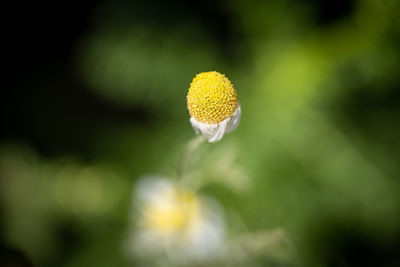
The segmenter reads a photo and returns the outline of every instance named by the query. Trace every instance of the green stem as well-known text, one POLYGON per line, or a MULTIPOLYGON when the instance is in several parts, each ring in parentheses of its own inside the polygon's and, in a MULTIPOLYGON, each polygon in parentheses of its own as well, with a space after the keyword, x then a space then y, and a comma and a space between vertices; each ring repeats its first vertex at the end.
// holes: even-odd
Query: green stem
POLYGON ((189 140, 189 141, 186 145, 183 150, 179 161, 178 172, 178 178, 179 180, 183 180, 187 169, 190 163, 191 158, 196 149, 203 143, 204 143, 206 139, 203 135, 199 135, 189 140))

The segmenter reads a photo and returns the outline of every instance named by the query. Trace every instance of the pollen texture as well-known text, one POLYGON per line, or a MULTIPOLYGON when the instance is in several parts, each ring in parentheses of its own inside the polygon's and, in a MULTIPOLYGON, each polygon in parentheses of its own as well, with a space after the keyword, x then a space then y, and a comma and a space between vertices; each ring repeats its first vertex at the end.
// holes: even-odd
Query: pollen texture
POLYGON ((187 104, 190 115, 200 122, 210 124, 217 124, 232 116, 234 112, 237 108, 239 103, 237 94, 231 82, 224 75, 214 71, 210 72, 204 72, 196 75, 191 84, 189 90, 187 97, 187 104))

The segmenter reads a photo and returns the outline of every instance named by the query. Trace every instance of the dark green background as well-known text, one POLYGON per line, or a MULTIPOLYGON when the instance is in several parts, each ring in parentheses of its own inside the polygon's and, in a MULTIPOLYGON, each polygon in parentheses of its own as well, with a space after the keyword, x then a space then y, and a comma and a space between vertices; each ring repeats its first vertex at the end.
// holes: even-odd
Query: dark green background
MULTIPOLYGON (((315 0, 227 1, 104 1, 52 3, 37 2, 6 4, 3 8, 3 75, 2 79, 0 148, 1 260, 9 266, 24 266, 30 263, 36 266, 133 266, 120 252, 129 223, 127 219, 134 181, 144 173, 173 174, 180 151, 193 135, 185 102, 186 93, 192 78, 199 72, 213 70, 226 74, 238 91, 243 113, 240 127, 217 144, 206 144, 203 153, 218 167, 223 158, 229 169, 243 173, 252 183, 246 190, 236 190, 214 182, 202 190, 221 202, 227 210, 241 217, 243 226, 228 225, 233 233, 254 232, 282 227, 293 242, 296 256, 289 261, 262 256, 251 259, 252 266, 382 266, 400 266, 400 165, 400 74, 400 5, 396 0, 322 1, 315 0)), ((204 167, 204 177, 217 175, 204 167)))

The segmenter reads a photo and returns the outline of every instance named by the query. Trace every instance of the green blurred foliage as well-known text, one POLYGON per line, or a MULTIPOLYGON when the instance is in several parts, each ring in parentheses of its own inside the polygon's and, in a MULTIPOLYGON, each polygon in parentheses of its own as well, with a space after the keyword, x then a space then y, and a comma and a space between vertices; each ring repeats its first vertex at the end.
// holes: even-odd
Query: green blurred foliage
POLYGON ((122 255, 122 247, 129 225, 128 220, 132 189, 137 178, 146 173, 158 173, 174 177, 181 150, 193 135, 184 100, 192 78, 199 72, 213 70, 226 74, 234 84, 238 92, 243 112, 240 127, 217 144, 206 144, 199 152, 190 173, 210 183, 201 190, 219 200, 226 210, 229 231, 234 235, 280 228, 284 230, 292 241, 296 256, 272 256, 267 252, 252 259, 251 266, 358 266, 368 262, 382 266, 395 266, 400 263, 394 252, 399 248, 400 218, 400 140, 399 107, 400 65, 400 5, 395 1, 338 1, 347 9, 325 14, 320 1, 240 1, 232 0, 187 7, 178 3, 138 4, 121 1, 105 1, 96 5, 92 14, 93 28, 81 38, 75 48, 76 72, 92 93, 110 105, 125 108, 140 107, 152 114, 145 123, 120 121, 100 125, 88 135, 83 151, 89 151, 90 159, 85 161, 77 152, 46 157, 25 141, 4 139, 0 148, 0 185, 2 208, 2 235, 7 246, 19 249, 37 266, 136 266, 122 255))

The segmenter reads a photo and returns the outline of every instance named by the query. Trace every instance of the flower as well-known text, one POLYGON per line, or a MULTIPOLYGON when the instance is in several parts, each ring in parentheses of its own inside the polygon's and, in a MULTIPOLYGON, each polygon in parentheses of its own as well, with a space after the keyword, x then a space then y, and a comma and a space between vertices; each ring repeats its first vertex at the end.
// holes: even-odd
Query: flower
POLYGON ((210 260, 218 254, 222 247, 224 236, 224 226, 220 208, 216 202, 208 198, 198 196, 195 192, 180 186, 162 177, 151 176, 140 179, 136 188, 133 200, 135 204, 139 207, 139 213, 135 215, 137 226, 131 239, 130 246, 136 257, 145 257, 148 259, 154 259, 164 255, 169 262, 178 264, 196 261, 205 261, 210 260))
POLYGON ((215 71, 205 72, 196 75, 191 84, 187 96, 187 106, 191 116, 190 121, 196 134, 201 133, 207 138, 209 142, 216 142, 222 139, 225 133, 228 133, 234 130, 239 124, 241 113, 241 109, 237 94, 237 93, 229 79, 222 74, 215 71))

